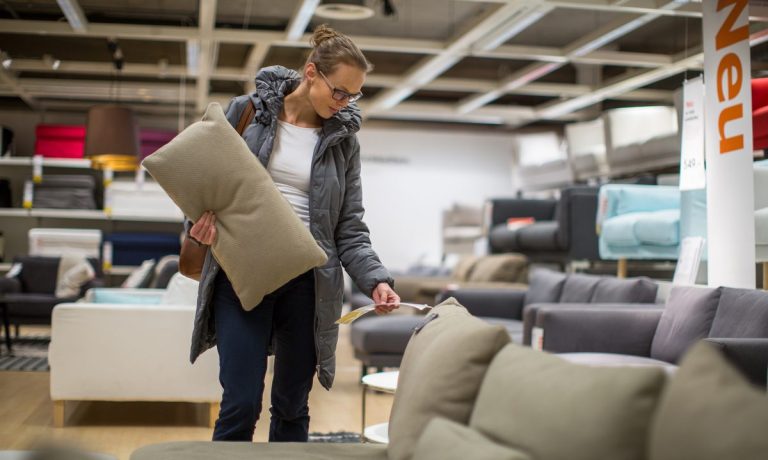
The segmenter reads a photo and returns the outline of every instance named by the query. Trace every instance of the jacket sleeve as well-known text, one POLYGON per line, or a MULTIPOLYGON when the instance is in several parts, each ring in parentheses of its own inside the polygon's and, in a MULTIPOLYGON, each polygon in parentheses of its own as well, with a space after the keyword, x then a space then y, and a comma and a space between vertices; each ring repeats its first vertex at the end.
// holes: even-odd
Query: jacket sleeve
POLYGON ((394 287, 394 281, 389 272, 384 266, 372 247, 369 236, 369 229, 363 221, 364 211, 362 203, 361 166, 358 141, 353 136, 350 156, 345 174, 345 190, 339 220, 335 230, 335 240, 340 260, 347 272, 363 293, 370 296, 373 290, 379 283, 385 282, 394 287))

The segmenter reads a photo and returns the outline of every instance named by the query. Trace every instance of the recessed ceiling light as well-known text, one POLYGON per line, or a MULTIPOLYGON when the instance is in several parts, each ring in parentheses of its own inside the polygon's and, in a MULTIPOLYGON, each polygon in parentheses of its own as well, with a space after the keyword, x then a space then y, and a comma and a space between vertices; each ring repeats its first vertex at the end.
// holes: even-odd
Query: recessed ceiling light
POLYGON ((375 14, 373 10, 365 5, 363 0, 330 0, 324 2, 316 8, 315 15, 323 18, 341 20, 360 20, 370 18, 375 14))

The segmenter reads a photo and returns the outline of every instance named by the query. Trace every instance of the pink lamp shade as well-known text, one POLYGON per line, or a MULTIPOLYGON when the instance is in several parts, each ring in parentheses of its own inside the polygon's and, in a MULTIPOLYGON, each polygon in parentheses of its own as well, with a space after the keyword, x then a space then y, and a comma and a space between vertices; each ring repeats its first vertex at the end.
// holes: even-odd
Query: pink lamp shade
POLYGON ((36 136, 35 143, 35 154, 53 158, 82 158, 84 153, 85 136, 86 130, 84 125, 77 125, 38 124, 35 131, 36 136))
POLYGON ((768 149, 768 78, 761 78, 751 80, 752 100, 753 134, 753 150, 763 150, 768 149))
POLYGON ((141 149, 140 160, 153 153, 158 149, 172 140, 177 135, 177 131, 142 128, 140 132, 141 149))

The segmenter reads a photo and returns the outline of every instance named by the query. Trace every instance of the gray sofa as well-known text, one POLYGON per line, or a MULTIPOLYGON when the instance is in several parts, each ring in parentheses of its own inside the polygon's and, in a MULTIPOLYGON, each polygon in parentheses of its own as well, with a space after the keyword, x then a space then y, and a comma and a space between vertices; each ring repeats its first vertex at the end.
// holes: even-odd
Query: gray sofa
POLYGON ((768 424, 768 404, 763 389, 755 388, 740 375, 716 349, 703 343, 690 351, 672 380, 656 367, 593 367, 570 363, 560 357, 512 344, 504 329, 473 317, 452 299, 435 308, 414 333, 404 357, 390 417, 388 445, 350 444, 175 442, 142 447, 131 454, 131 460, 260 459, 302 459, 455 460, 583 460, 606 459, 635 460, 719 460, 730 458, 755 460, 764 458, 768 445, 765 429, 768 424))
POLYGON ((768 292, 744 289, 679 286, 672 289, 665 305, 658 308, 595 309, 584 305, 565 310, 547 307, 539 308, 534 322, 543 332, 543 349, 551 352, 567 354, 568 359, 586 364, 643 365, 657 365, 673 372, 684 353, 699 340, 706 339, 714 343, 757 384, 765 386, 768 367, 768 292))

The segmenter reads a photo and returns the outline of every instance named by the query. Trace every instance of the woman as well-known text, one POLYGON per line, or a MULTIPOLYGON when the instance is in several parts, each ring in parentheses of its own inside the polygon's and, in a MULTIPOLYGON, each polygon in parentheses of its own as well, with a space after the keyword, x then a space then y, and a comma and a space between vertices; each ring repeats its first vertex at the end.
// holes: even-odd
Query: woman
POLYGON ((362 96, 361 89, 371 66, 357 46, 347 37, 326 26, 315 29, 311 42, 313 49, 305 65, 303 74, 278 66, 262 69, 256 77, 255 94, 236 97, 227 108, 227 118, 235 127, 248 104, 254 104, 255 116, 243 133, 245 141, 269 172, 277 186, 327 254, 329 260, 325 266, 304 273, 264 298, 261 304, 248 312, 242 308, 227 277, 208 250, 216 237, 216 217, 209 211, 194 223, 186 222, 188 236, 182 248, 180 266, 182 274, 201 279, 191 356, 192 361, 207 348, 217 344, 220 362, 220 381, 224 389, 220 412, 213 433, 213 440, 251 441, 260 411, 268 354, 273 351, 275 356, 269 441, 307 441, 309 419, 307 403, 315 371, 321 384, 330 390, 334 376, 338 329, 334 322, 340 316, 343 288, 342 265, 361 289, 372 296, 379 313, 387 313, 399 306, 400 299, 392 288, 393 280, 371 247, 367 226, 363 223, 359 147, 355 133, 360 127, 360 113, 354 102, 362 96))

